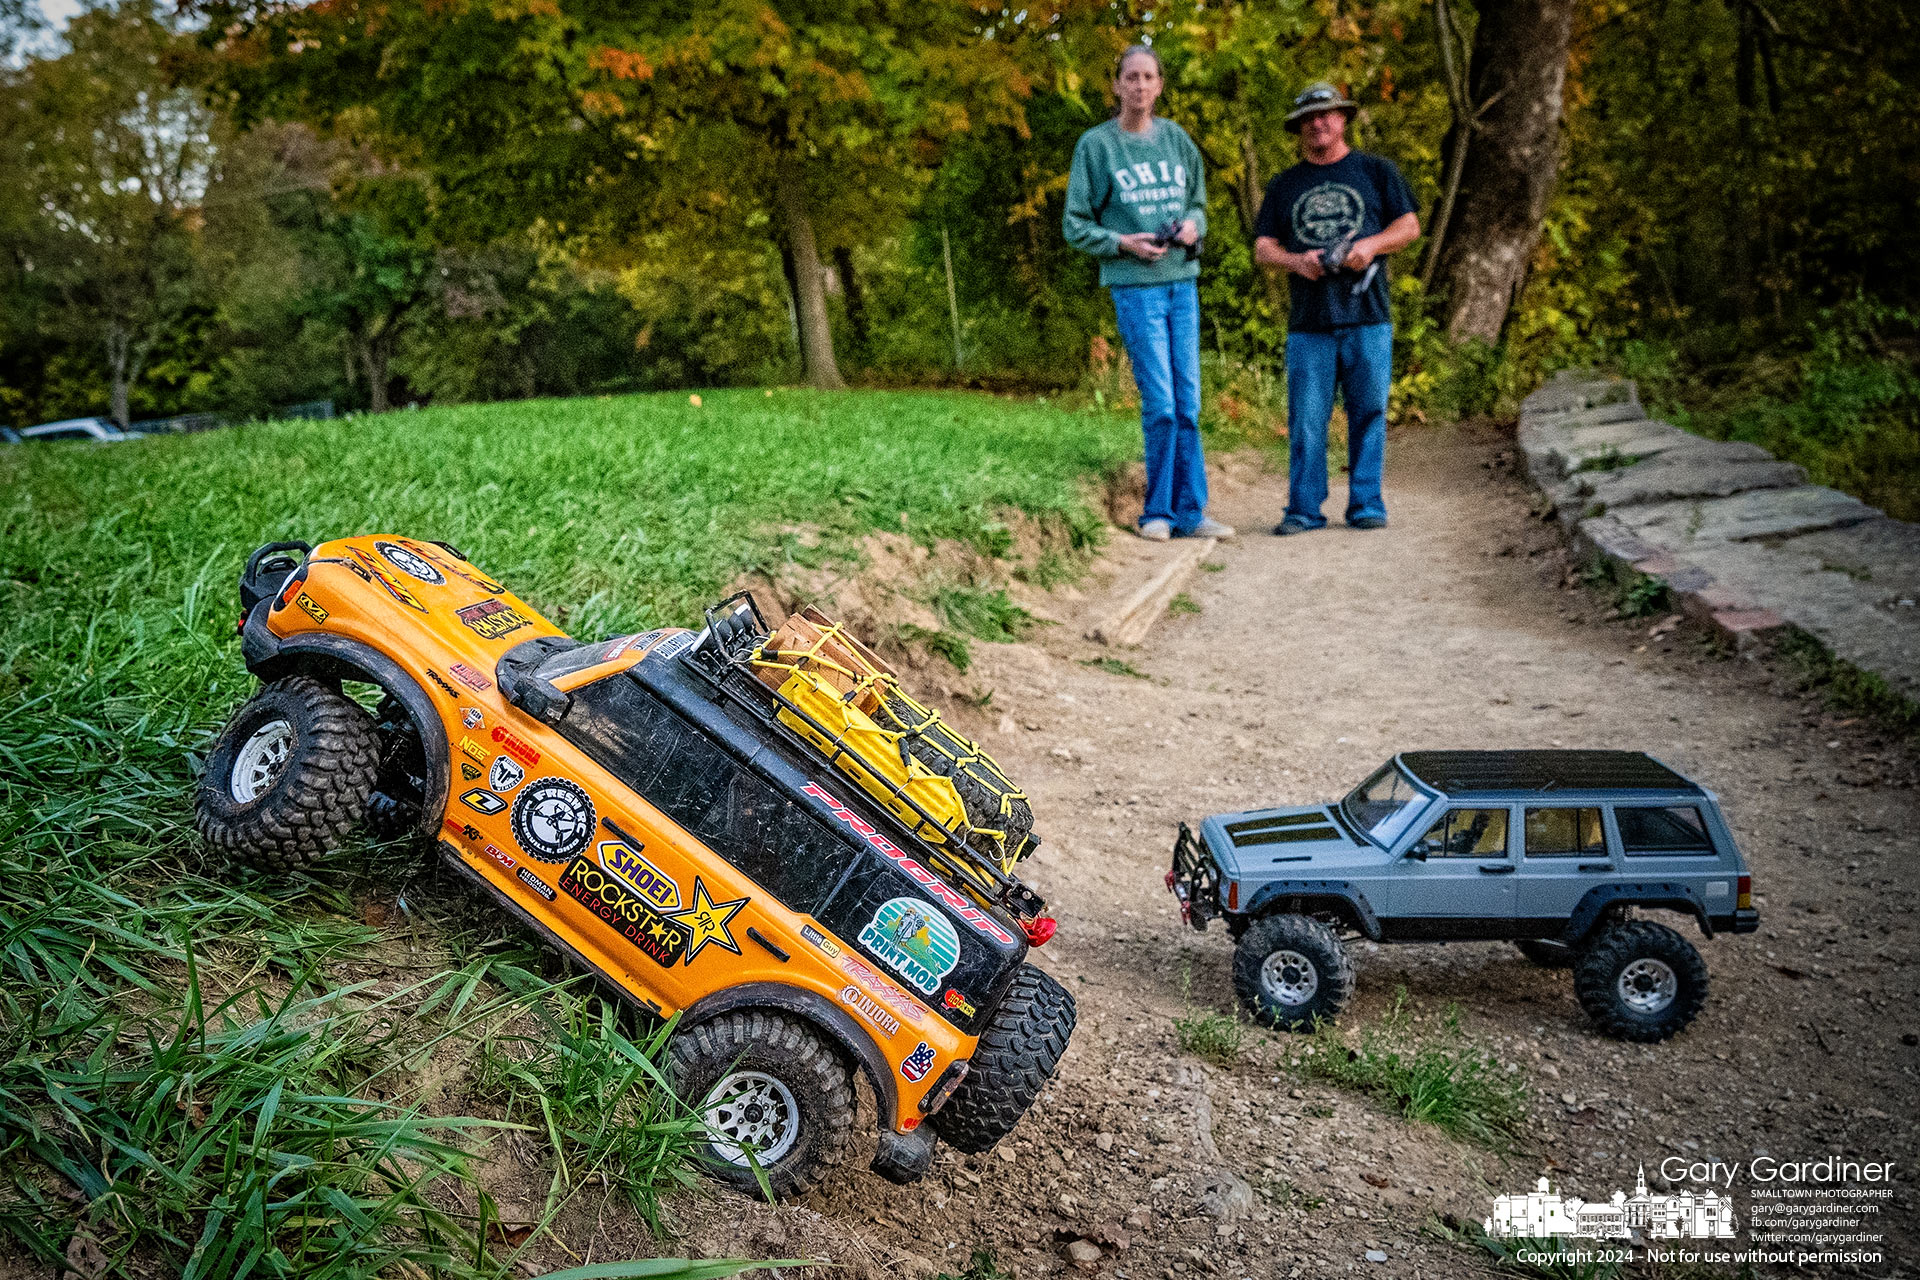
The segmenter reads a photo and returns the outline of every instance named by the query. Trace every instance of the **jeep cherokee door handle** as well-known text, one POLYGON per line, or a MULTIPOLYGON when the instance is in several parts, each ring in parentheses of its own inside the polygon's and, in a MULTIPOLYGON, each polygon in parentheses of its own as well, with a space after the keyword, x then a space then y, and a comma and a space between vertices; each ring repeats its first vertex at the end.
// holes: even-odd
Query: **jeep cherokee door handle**
POLYGON ((1483 874, 1509 874, 1515 870, 1514 865, 1510 863, 1503 863, 1499 864, 1480 864, 1479 871, 1483 874))
POLYGON ((1583 872, 1608 872, 1612 870, 1611 863, 1584 863, 1578 865, 1578 871, 1583 872))

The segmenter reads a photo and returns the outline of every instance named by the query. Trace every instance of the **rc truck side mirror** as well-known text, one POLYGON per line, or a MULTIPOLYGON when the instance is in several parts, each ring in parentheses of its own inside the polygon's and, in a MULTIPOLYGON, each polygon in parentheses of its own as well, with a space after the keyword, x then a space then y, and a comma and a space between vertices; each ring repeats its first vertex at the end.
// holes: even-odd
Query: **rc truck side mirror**
POLYGON ((1409 859, 1424 862, 1428 860, 1428 851, 1421 845, 1417 843, 1410 848, 1404 856, 1409 859))

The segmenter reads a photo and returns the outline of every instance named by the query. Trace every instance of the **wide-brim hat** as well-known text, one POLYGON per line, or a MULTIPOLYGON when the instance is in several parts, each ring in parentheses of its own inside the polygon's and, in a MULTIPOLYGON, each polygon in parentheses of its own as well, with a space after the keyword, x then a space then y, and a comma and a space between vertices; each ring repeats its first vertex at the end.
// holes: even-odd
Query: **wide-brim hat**
POLYGON ((1345 96, 1339 89, 1327 82, 1316 82, 1305 89, 1295 98, 1290 113, 1284 117, 1283 126, 1289 132, 1298 133, 1302 121, 1310 116, 1333 110, 1342 110, 1350 121, 1358 109, 1358 104, 1345 96))

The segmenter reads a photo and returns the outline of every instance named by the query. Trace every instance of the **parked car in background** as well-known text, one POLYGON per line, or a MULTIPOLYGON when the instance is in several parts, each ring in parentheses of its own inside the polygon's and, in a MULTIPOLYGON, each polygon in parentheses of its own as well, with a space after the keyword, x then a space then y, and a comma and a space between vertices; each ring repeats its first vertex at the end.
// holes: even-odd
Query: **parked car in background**
POLYGON ((18 431, 10 427, 0 425, 0 444, 20 443, 22 439, 18 431))
POLYGON ((83 440, 114 442, 144 438, 144 433, 121 430, 106 418, 86 417, 47 423, 25 428, 17 433, 22 440, 48 440, 52 441, 83 440))

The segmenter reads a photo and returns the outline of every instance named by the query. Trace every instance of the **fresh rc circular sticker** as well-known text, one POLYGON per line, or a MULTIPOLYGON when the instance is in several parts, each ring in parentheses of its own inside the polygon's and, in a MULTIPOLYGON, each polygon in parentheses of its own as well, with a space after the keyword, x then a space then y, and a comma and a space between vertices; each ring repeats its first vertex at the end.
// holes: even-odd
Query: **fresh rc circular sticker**
POLYGON ((548 777, 527 785, 514 802, 511 821, 514 838, 528 855, 548 863, 564 863, 581 853, 590 844, 596 821, 595 810, 587 792, 577 784, 565 778, 548 777))

